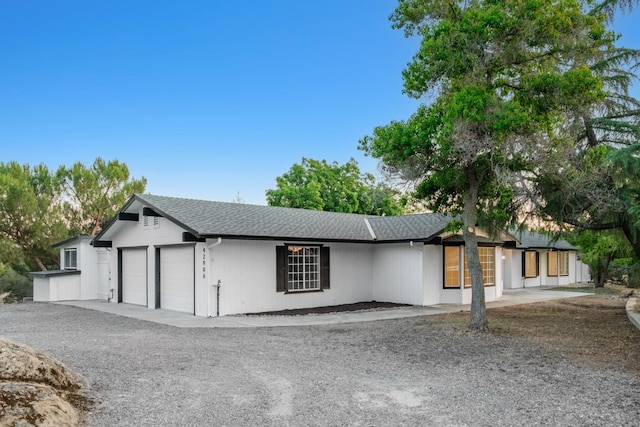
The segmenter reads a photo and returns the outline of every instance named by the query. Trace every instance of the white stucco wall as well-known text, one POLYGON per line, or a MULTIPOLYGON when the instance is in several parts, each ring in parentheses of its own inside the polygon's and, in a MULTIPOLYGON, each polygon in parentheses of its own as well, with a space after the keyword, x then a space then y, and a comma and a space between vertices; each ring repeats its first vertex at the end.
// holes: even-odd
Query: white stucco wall
MULTIPOLYGON (((214 285, 221 280, 219 311, 221 316, 240 313, 249 313, 352 303, 372 300, 371 246, 366 244, 326 243, 330 250, 330 288, 322 291, 286 293, 276 291, 276 246, 286 242, 236 240, 222 239, 221 243, 210 248, 209 253, 210 259, 208 289, 202 293, 209 293, 208 315, 216 316, 216 290, 214 285)), ((213 239, 206 242, 208 246, 217 242, 213 239)))
POLYGON ((422 305, 434 305, 442 303, 446 296, 443 287, 443 247, 440 245, 424 245, 423 250, 423 300, 422 305))
POLYGON ((418 305, 422 305, 424 297, 423 282, 423 243, 417 243, 411 244, 407 242, 405 243, 384 244, 376 245, 373 249, 372 270, 373 300, 378 301, 418 305))
POLYGON ((33 278, 33 295, 34 301, 41 302, 50 302, 70 300, 79 300, 81 295, 80 284, 80 274, 56 274, 56 272, 51 272, 51 275, 36 277, 33 278))

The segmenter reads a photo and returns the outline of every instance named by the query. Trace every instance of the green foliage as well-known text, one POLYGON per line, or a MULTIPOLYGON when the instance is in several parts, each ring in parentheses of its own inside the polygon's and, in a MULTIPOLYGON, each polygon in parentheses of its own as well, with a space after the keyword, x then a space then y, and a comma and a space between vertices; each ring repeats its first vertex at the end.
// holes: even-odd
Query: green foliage
POLYGON ((398 215, 402 213, 403 207, 400 192, 382 183, 375 183, 374 175, 361 173, 356 161, 352 159, 343 165, 334 162, 330 164, 325 160, 319 161, 311 159, 303 158, 301 164, 294 164, 288 172, 276 178, 277 188, 266 190, 267 201, 269 205, 327 211, 379 215, 398 215))
POLYGON ((8 303, 15 302, 22 302, 25 297, 33 297, 33 291, 32 280, 24 274, 20 274, 0 262, 0 294, 7 292, 12 292, 4 301, 8 303))
POLYGON ((630 245, 622 233, 616 230, 604 230, 600 231, 584 230, 578 230, 568 234, 568 240, 579 248, 579 256, 582 262, 588 265, 596 284, 603 285, 609 275, 609 270, 611 266, 618 265, 630 264, 631 260, 630 256, 632 252, 630 245))
POLYGON ((57 171, 57 178, 61 180, 65 192, 64 207, 65 216, 69 221, 71 230, 75 234, 81 234, 96 235, 106 223, 126 201, 133 193, 143 193, 146 186, 146 180, 143 176, 140 180, 131 178, 128 167, 116 160, 106 162, 98 157, 89 168, 79 161, 69 168, 62 166, 57 171))
POLYGON ((550 153, 554 141, 542 137, 540 129, 553 129, 566 111, 580 109, 604 98, 602 80, 585 63, 601 58, 601 52, 611 47, 616 35, 606 31, 602 17, 584 14, 580 2, 574 0, 517 2, 496 0, 459 3, 440 1, 401 0, 391 19, 395 28, 404 28, 407 35, 422 36, 420 48, 403 73, 406 94, 418 98, 435 90, 439 96, 431 105, 423 106, 408 120, 377 127, 372 134, 360 140, 360 149, 382 160, 388 170, 418 182, 415 196, 425 199, 430 209, 460 214, 464 207, 463 199, 472 184, 477 184, 479 219, 488 223, 507 223, 515 217, 518 207, 513 201, 513 184, 508 179, 509 174, 532 172, 538 166, 542 152, 550 153), (471 175, 477 179, 477 183, 470 182, 471 175))
POLYGON ((98 158, 89 169, 79 162, 68 168, 61 166, 54 175, 44 164, 32 167, 14 162, 0 163, 0 259, 21 274, 27 271, 59 268, 59 256, 53 245, 76 234, 95 234, 100 228, 134 192, 143 192, 147 181, 143 178, 139 180, 130 179, 128 168, 118 161, 106 162, 98 158))
MULTIPOLYGON (((629 95, 629 88, 637 78, 635 71, 640 60, 640 50, 621 47, 610 47, 603 51, 600 58, 585 62, 592 73, 601 79, 605 96, 600 102, 576 108, 567 115, 567 120, 559 124, 559 128, 571 141, 571 147, 564 150, 562 160, 541 165, 532 184, 537 189, 533 197, 543 218, 562 224, 589 230, 620 229, 634 249, 636 256, 640 258, 640 200, 637 181, 640 165, 638 161, 638 142, 640 138, 640 102, 629 95)), ((590 8, 589 15, 595 17, 606 16, 607 22, 612 23, 616 12, 629 12, 637 1, 606 0, 601 2, 589 2, 585 5, 590 8)), ((601 33, 593 32, 592 37, 602 37, 601 33)), ((553 133, 558 134, 558 129, 550 129, 553 133)))
POLYGON ((613 260, 609 270, 609 277, 613 282, 636 288, 640 288, 640 262, 637 261, 633 262, 628 258, 613 260))
POLYGON ((39 165, 32 168, 27 165, 22 166, 15 162, 0 163, 0 251, 7 259, 12 260, 17 264, 26 263, 33 269, 45 270, 58 262, 56 251, 52 250, 52 245, 69 236, 60 205, 60 184, 44 165, 39 165))

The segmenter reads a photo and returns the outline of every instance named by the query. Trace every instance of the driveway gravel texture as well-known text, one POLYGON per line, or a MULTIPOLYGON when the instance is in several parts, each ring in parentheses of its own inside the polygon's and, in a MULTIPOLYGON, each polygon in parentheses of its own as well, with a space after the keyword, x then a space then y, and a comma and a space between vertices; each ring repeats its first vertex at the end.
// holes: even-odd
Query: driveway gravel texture
POLYGON ((640 378, 632 374, 586 366, 564 360, 527 339, 467 332, 458 325, 430 321, 426 317, 335 325, 275 328, 182 329, 75 307, 40 303, 0 305, 0 336, 44 350, 87 378, 97 405, 85 416, 87 426, 440 426, 637 426, 640 421, 640 378))

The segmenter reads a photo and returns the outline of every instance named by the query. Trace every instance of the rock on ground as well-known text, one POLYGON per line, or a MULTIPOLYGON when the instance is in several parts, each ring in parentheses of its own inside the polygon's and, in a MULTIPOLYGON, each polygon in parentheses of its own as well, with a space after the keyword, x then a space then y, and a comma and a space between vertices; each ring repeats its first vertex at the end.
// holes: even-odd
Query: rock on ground
POLYGON ((0 426, 74 426, 79 424, 79 414, 76 408, 70 404, 69 399, 74 398, 80 390, 86 387, 86 379, 66 368, 62 363, 43 353, 30 347, 0 338, 0 426))

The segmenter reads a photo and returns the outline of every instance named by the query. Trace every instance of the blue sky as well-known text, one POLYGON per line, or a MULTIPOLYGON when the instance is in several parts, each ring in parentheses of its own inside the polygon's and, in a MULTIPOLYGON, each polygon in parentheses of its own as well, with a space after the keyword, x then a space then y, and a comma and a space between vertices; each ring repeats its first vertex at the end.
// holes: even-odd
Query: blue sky
MULTIPOLYGON (((72 1, 0 0, 0 162, 44 163, 53 169, 79 161, 89 166, 97 156, 127 163, 134 178, 147 177, 149 193, 232 202, 238 194, 248 203, 265 204, 265 190, 275 187, 275 179, 304 157, 343 163, 354 157, 364 172, 375 172, 377 162, 357 150, 358 140, 379 125, 409 117, 419 103, 402 94, 401 70, 415 52, 417 41, 405 39, 401 31, 391 29, 388 17, 397 3, 391 0, 327 0, 320 2, 284 0, 232 2, 214 1, 113 0, 102 2, 72 1)), ((622 45, 640 48, 639 11, 617 21, 615 29, 623 34, 622 45)), ((640 97, 637 83, 633 95, 640 97)))

